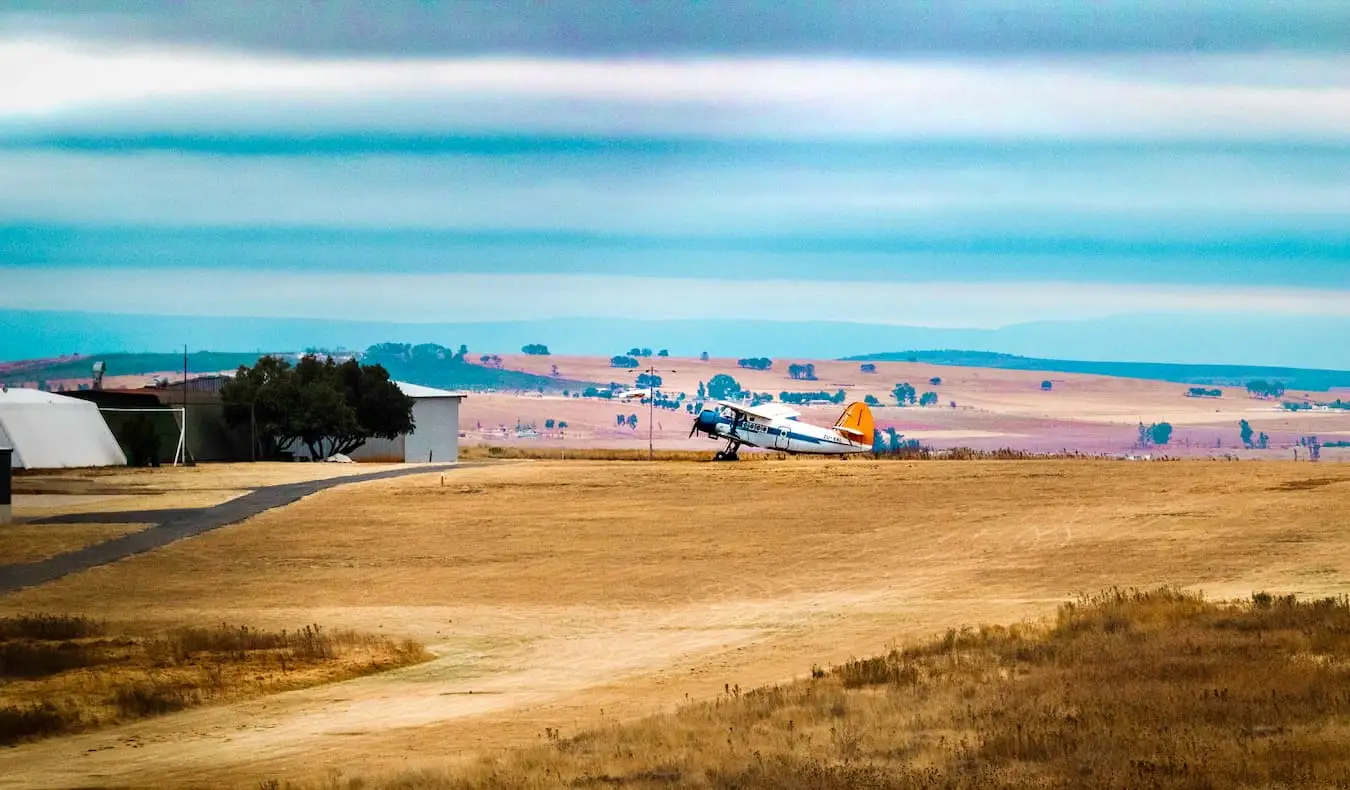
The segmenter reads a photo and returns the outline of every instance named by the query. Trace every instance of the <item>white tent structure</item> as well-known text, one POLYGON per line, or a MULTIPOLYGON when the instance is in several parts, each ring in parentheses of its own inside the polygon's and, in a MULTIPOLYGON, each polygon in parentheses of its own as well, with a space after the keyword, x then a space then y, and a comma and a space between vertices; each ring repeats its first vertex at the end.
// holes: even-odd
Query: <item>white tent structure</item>
POLYGON ((17 468, 38 469, 126 465, 125 455, 94 403, 33 389, 0 388, 0 446, 12 447, 11 467, 17 468))

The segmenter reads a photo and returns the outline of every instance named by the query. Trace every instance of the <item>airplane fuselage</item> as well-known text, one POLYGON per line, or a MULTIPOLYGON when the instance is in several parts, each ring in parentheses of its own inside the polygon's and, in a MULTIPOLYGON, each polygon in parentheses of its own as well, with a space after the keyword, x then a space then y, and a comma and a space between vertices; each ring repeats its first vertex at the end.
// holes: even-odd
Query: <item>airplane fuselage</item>
POLYGON ((697 429, 711 437, 749 446, 791 453, 836 455, 869 452, 873 449, 871 445, 852 441, 835 430, 791 419, 768 420, 750 415, 738 417, 711 410, 705 410, 698 416, 697 429))

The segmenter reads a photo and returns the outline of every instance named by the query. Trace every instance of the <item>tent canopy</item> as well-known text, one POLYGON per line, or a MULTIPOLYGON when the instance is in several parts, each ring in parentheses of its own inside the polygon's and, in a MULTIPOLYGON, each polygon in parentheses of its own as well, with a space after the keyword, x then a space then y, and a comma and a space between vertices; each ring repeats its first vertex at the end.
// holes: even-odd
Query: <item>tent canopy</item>
POLYGON ((126 458, 95 404, 77 399, 32 389, 0 388, 0 445, 14 449, 11 464, 15 468, 37 469, 126 465, 126 458))

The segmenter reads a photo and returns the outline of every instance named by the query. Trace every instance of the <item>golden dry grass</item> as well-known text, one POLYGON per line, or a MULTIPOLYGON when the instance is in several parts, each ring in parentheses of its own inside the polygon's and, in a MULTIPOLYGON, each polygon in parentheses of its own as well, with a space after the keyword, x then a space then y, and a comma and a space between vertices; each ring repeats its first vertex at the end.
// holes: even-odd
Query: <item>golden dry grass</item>
POLYGON ((330 782, 327 787, 414 790, 578 787, 681 788, 1006 788, 1103 787, 1127 788, 1343 787, 1350 783, 1350 748, 1344 722, 1350 714, 1350 598, 1297 602, 1291 597, 1256 596, 1249 602, 1214 604, 1197 595, 1164 588, 1148 592, 1116 590, 1062 606, 1053 624, 950 629, 944 638, 845 664, 797 683, 746 690, 728 685, 717 699, 632 723, 575 732, 546 728, 540 745, 481 760, 467 767, 415 772, 330 782))
POLYGON ((404 467, 404 464, 344 464, 277 462, 260 462, 150 468, 114 467, 92 469, 20 471, 15 475, 13 486, 16 493, 101 494, 155 494, 195 491, 243 491, 263 486, 310 481, 404 467))
POLYGON ((57 734, 82 731, 197 706, 248 699, 350 678, 423 661, 430 657, 422 646, 410 640, 401 641, 344 630, 331 632, 312 624, 288 631, 272 632, 227 625, 179 627, 156 633, 139 633, 83 617, 40 615, 0 618, 0 745, 57 734))
MULTIPOLYGON (((1114 586, 1180 585, 1223 597, 1270 589, 1319 594, 1350 593, 1350 536, 1345 532, 1350 466, 1281 463, 1045 461, 883 462, 855 460, 749 464, 592 462, 519 462, 431 475, 335 489, 229 528, 0 599, 0 611, 79 611, 156 628, 220 619, 274 628, 309 620, 422 640, 439 656, 416 678, 377 678, 344 685, 342 706, 303 691, 263 708, 221 708, 190 720, 193 736, 128 752, 103 752, 72 761, 100 740, 52 741, 0 754, 0 770, 26 786, 68 786, 94 770, 113 782, 148 776, 167 784, 253 783, 271 776, 303 776, 321 764, 350 763, 371 771, 457 759, 537 741, 546 726, 572 732, 715 695, 727 684, 750 688, 805 674, 812 663, 838 663, 963 623, 1011 622, 1045 613, 1076 592, 1114 586)), ((156 723, 135 730, 148 741, 165 734, 156 723)))
POLYGON ((18 524, 0 525, 0 565, 35 561, 104 541, 147 528, 152 525, 135 523, 115 524, 18 524))

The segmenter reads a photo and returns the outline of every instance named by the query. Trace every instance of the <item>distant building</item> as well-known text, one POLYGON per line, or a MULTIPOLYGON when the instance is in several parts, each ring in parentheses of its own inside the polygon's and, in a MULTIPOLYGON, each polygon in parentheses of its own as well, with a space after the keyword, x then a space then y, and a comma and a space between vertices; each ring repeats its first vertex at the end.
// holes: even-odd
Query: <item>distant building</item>
MULTIPOLYGON (((391 439, 371 438, 349 455, 355 461, 380 462, 423 462, 454 463, 458 461, 459 429, 459 407, 466 394, 397 381, 394 382, 405 395, 413 399, 414 432, 391 439)), ((308 458, 308 453, 304 447, 296 447, 296 457, 308 458)))

